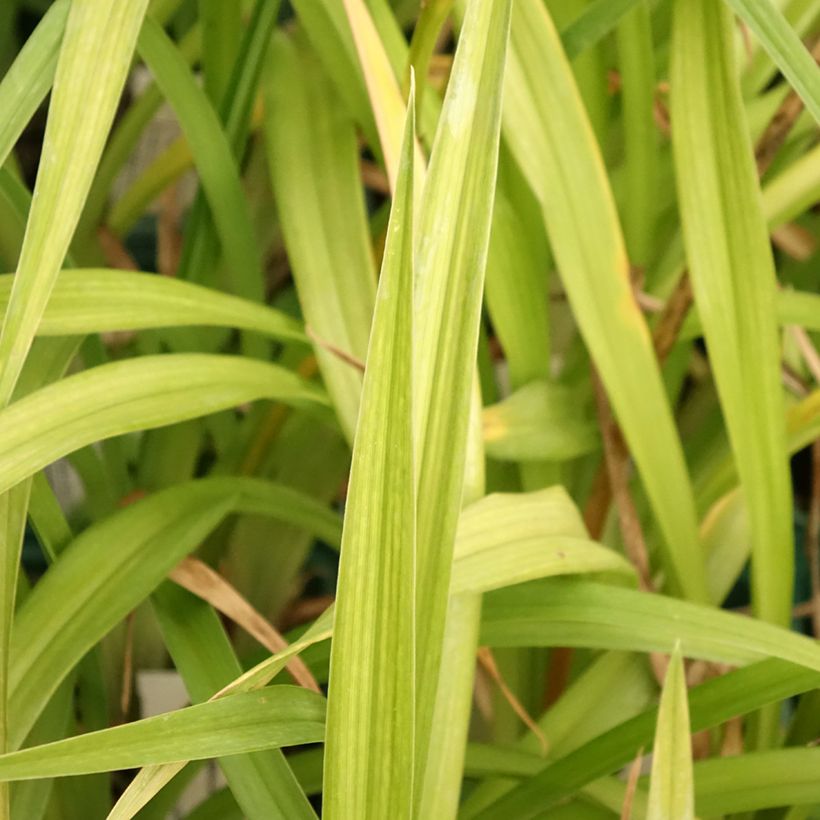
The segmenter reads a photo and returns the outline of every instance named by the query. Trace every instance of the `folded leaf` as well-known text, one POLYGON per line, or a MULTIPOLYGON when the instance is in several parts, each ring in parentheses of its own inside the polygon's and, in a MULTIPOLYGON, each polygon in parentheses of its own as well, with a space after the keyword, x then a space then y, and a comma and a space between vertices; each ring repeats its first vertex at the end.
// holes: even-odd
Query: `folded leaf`
POLYGON ((691 736, 690 731, 685 674, 679 646, 677 644, 667 669, 660 702, 653 754, 647 820, 665 820, 673 817, 677 820, 694 820, 694 811, 691 736))

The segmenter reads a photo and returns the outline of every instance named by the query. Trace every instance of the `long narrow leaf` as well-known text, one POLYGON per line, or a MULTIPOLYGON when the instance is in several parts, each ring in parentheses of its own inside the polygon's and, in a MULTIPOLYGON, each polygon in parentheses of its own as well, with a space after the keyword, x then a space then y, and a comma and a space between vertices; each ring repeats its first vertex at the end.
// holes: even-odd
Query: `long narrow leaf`
POLYGON ((418 519, 416 610, 417 614, 417 778, 420 785, 434 707, 452 561, 452 552, 464 478, 469 413, 474 374, 483 284, 497 166, 502 89, 510 11, 508 0, 493 3, 471 2, 467 12, 432 153, 421 209, 416 254, 416 314, 418 325, 414 379, 415 432, 417 437, 418 519))
POLYGON ((71 5, 57 67, 36 186, 24 242, 5 319, 0 336, 0 407, 8 402, 74 232, 107 136, 125 80, 148 0, 81 0, 71 5))
POLYGON ((733 31, 729 9, 708 0, 677 0, 671 70, 673 139, 683 227, 692 281, 718 389, 750 517, 753 540, 753 602, 760 617, 785 625, 790 619, 793 567, 791 496, 780 383, 779 344, 771 306, 775 298, 774 270, 749 138, 745 131, 733 51, 733 31), (736 208, 737 199, 744 202, 744 208, 736 208))
POLYGON ((325 702, 323 697, 305 689, 291 686, 277 686, 255 692, 239 694, 124 725, 0 756, 0 780, 15 780, 125 769, 183 759, 204 759, 321 741, 324 735, 325 702))
POLYGON ((694 806, 691 741, 685 674, 679 645, 677 645, 668 666, 659 708, 653 755, 647 820, 663 820, 673 817, 677 820, 691 820, 694 816, 694 806))
POLYGON ((331 656, 323 809, 326 818, 374 818, 409 816, 412 810, 415 703, 415 494, 413 418, 413 192, 415 129, 411 95, 369 346, 360 413, 356 433, 342 544, 331 656))
POLYGON ((245 358, 214 356, 203 354, 175 354, 163 356, 149 356, 107 364, 78 374, 37 391, 0 412, 0 490, 4 490, 61 457, 88 444, 123 433, 166 425, 228 408, 263 397, 296 404, 323 405, 327 402, 321 390, 281 367, 245 358))
POLYGON ((725 0, 756 35, 765 49, 801 97, 816 120, 820 123, 820 71, 814 59, 789 24, 773 0, 725 0))
MULTIPOLYGON (((171 278, 150 274, 104 269, 63 270, 56 284, 37 331, 38 336, 55 336, 190 325, 214 325, 255 331, 278 339, 307 341, 297 321, 275 309, 213 290, 171 278)), ((7 304, 13 277, 0 275, 0 309, 7 304)))
POLYGON ((702 555, 698 542, 695 506, 679 440, 675 430, 646 325, 633 296, 626 253, 615 206, 595 139, 553 24, 543 3, 534 0, 519 0, 513 16, 510 64, 505 88, 504 135, 540 201, 552 247, 576 319, 601 376, 636 463, 665 540, 665 566, 679 589, 694 600, 707 601, 702 555))

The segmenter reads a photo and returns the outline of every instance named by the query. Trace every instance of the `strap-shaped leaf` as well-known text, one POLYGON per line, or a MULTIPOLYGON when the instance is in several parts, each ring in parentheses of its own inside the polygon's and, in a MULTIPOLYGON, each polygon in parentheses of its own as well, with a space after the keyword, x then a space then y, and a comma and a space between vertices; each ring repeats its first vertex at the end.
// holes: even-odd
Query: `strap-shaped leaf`
POLYGON ((221 243, 226 262, 231 270, 231 281, 239 295, 261 302, 264 290, 261 259, 250 216, 248 201, 243 192, 236 162, 229 141, 213 107, 196 81, 182 54, 155 20, 148 17, 138 39, 138 50, 154 76, 156 83, 175 112, 190 147, 221 243))
POLYGON ((544 4, 536 0, 518 0, 513 16, 510 59, 505 88, 504 135, 541 204, 551 244, 575 318, 603 381, 638 468, 665 541, 664 562, 677 587, 689 598, 706 602, 707 596, 692 489, 645 322, 635 302, 629 278, 629 265, 615 207, 597 145, 560 41, 544 4))
POLYGON ((134 46, 143 21, 147 0, 79 0, 71 4, 57 67, 35 191, 13 289, 0 336, 0 406, 8 403, 42 314, 67 251, 101 154, 132 59, 134 46))
POLYGON ((15 780, 126 769, 184 759, 205 759, 310 743, 320 742, 324 735, 325 698, 301 687, 276 686, 254 692, 238 694, 127 724, 0 756, 0 780, 15 780))
POLYGON ((69 9, 69 0, 59 0, 52 4, 17 56, 0 83, 0 165, 4 164, 26 126, 46 96, 53 82, 60 42, 64 31, 69 9))
POLYGON ((416 246, 416 334, 414 403, 417 450, 418 502, 416 614, 417 618, 417 767, 423 767, 433 713, 446 611, 456 525, 461 506, 466 458, 468 423, 476 357, 482 293, 497 166, 502 90, 510 11, 510 0, 488 3, 475 0, 468 7, 433 148, 421 206, 416 246))
POLYGON ((162 356, 148 356, 108 364, 82 372, 41 389, 0 411, 0 492, 63 456, 88 444, 128 432, 162 426, 211 413, 257 399, 267 398, 293 404, 320 407, 328 401, 321 390, 282 367, 246 358, 203 354, 173 354, 162 356))
MULTIPOLYGON (((152 274, 106 269, 83 269, 79 270, 64 270, 57 281, 37 331, 38 336, 56 336, 191 325, 210 325, 239 328, 258 332, 278 339, 307 341, 298 321, 273 308, 172 278, 152 274)), ((0 275, 0 310, 7 304, 12 285, 12 276, 0 275)))
POLYGON ((323 816, 330 818, 358 818, 409 817, 412 809, 415 703, 415 493, 413 418, 413 192, 415 129, 411 94, 368 351, 361 406, 355 439, 341 550, 331 656, 323 802, 323 816))
POLYGON ((771 657, 820 671, 820 647, 803 636, 773 625, 751 620, 747 617, 664 596, 577 579, 547 579, 489 593, 485 598, 481 640, 492 646, 577 646, 649 652, 671 652, 678 639, 686 656, 740 665, 771 657))
POLYGON ((725 0, 743 20, 755 34, 765 49, 803 100, 806 106, 820 123, 820 69, 811 55, 773 0, 725 0))
POLYGON ((676 645, 667 670, 659 707, 653 754, 647 820, 666 820, 673 817, 677 820, 691 820, 694 816, 694 806, 691 739, 685 674, 679 645, 676 645))
POLYGON ((793 567, 793 543, 790 481, 786 447, 776 319, 771 308, 776 298, 774 269, 749 137, 745 127, 734 58, 732 16, 724 5, 706 0, 676 0, 671 68, 673 139, 681 215, 690 273, 721 403, 750 516, 753 545, 753 601, 758 615, 785 625, 790 619, 793 567))
MULTIPOLYGON (((241 672, 241 667, 218 615, 207 603, 167 581, 154 594, 152 600, 154 609, 157 614, 166 644, 194 702, 203 702, 241 672)), ((281 752, 273 749, 248 755, 223 757, 219 762, 232 791, 248 818, 269 817, 273 820, 315 820, 315 815, 281 752)))
POLYGON ((338 536, 338 520, 319 504, 294 491, 259 479, 225 478, 186 483, 153 495, 90 527, 74 540, 26 599, 16 616, 10 659, 11 748, 18 746, 57 685, 90 648, 154 589, 179 560, 194 549, 230 511, 264 515, 303 526, 332 539, 338 536), (117 550, 109 548, 116 541, 117 550))
MULTIPOLYGON (((376 278, 368 234, 358 168, 358 158, 353 125, 318 60, 302 38, 291 39, 280 33, 272 43, 268 73, 265 79, 266 109, 265 131, 272 184, 276 196, 283 233, 305 321, 319 338, 334 348, 363 361, 366 355, 375 294, 376 278)), ((362 380, 360 372, 322 345, 315 346, 322 375, 348 441, 352 440, 358 411, 362 380)))

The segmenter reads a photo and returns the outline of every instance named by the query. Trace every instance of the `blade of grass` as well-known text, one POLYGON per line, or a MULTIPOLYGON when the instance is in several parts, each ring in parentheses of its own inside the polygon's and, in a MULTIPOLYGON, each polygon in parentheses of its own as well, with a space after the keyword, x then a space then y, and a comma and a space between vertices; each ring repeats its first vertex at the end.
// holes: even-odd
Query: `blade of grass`
POLYGON ((676 7, 671 67, 673 140, 681 212, 691 279, 707 339, 709 355, 749 511, 753 538, 753 604, 759 617, 784 625, 790 621, 793 574, 793 544, 790 479, 786 452, 778 338, 771 306, 775 298, 774 267, 762 210, 750 139, 743 126, 742 106, 736 76, 731 15, 722 5, 702 0, 679 0, 676 7), (747 204, 740 210, 734 205, 739 199, 747 204))
MULTIPOLYGON (((159 619, 165 642, 194 702, 204 701, 242 672, 226 632, 213 609, 184 591, 165 583, 153 594, 152 602, 159 619)), ((297 783, 283 755, 277 751, 268 751, 241 757, 222 757, 220 764, 233 793, 246 816, 254 820, 266 818, 286 820, 316 817, 297 783)))
POLYGON ((648 0, 642 0, 623 17, 617 29, 618 56, 621 80, 622 117, 624 132, 624 156, 626 172, 624 207, 621 212, 627 249, 631 265, 645 271, 654 245, 658 177, 659 143, 653 112, 655 101, 655 71, 650 6, 648 0))
MULTIPOLYGON (((315 334, 362 361, 366 354, 375 293, 376 274, 370 248, 358 169, 358 156, 353 127, 328 78, 304 41, 278 34, 273 42, 265 85, 266 115, 265 124, 270 172, 285 241, 305 320, 315 334)), ((315 347, 320 368, 348 441, 352 440, 360 398, 362 379, 360 372, 319 345, 315 347)))
POLYGON ((775 625, 752 621, 747 617, 668 597, 577 579, 544 579, 493 592, 485 596, 481 641, 492 646, 577 646, 647 652, 671 652, 677 639, 687 656, 718 662, 743 665, 768 657, 778 658, 820 671, 820 652, 811 640, 775 625))
MULTIPOLYGON (((559 801, 596 778, 609 774, 630 763, 639 748, 651 744, 657 720, 657 711, 653 708, 598 736, 564 757, 546 766, 536 775, 526 780, 477 816, 482 820, 503 816, 515 820, 525 820, 542 815, 559 801)), ((749 713, 766 705, 814 688, 820 683, 820 675, 779 660, 767 660, 714 679, 692 689, 689 695, 692 733, 717 726, 735 716, 749 713)))
POLYGON ((332 539, 334 527, 338 539, 338 522, 325 508, 291 490, 261 480, 246 478, 214 478, 182 484, 151 496, 120 511, 84 531, 39 582, 17 613, 10 654, 11 747, 19 745, 51 694, 82 656, 156 587, 172 567, 218 525, 229 511, 264 515, 308 527, 332 539), (114 551, 108 548, 115 539, 119 548, 114 551))
POLYGON ((568 58, 572 60, 586 50, 592 47, 617 27, 621 19, 631 12, 631 10, 644 0, 596 0, 587 5, 586 9, 561 32, 561 41, 568 58))
MULTIPOLYGON (((37 331, 38 336, 60 336, 188 325, 213 325, 255 331, 276 339, 308 342, 298 321, 273 308, 172 278, 149 274, 106 269, 63 270, 55 286, 37 331)), ((7 304, 12 286, 12 276, 0 275, 0 310, 7 304)))
POLYGON ((0 406, 8 403, 42 314, 67 251, 105 142, 132 57, 135 42, 144 16, 147 0, 109 2, 86 0, 71 5, 58 61, 38 176, 25 238, 3 327, 0 333, 0 406))
POLYGON ((461 502, 466 458, 468 425, 480 319, 480 309, 497 165, 502 85, 509 25, 510 2, 487 3, 472 2, 467 11, 433 148, 422 203, 416 252, 416 314, 418 325, 414 379, 415 428, 418 443, 417 478, 418 493, 416 599, 417 659, 416 785, 421 787, 436 697, 456 525, 461 502))
POLYGON ((25 127, 50 90, 57 62, 57 57, 69 10, 69 0, 59 0, 52 4, 5 74, 0 86, 0 166, 5 163, 25 127))
POLYGON ((681 654, 680 645, 676 644, 666 674, 658 712, 658 719, 653 750, 652 768, 648 803, 647 820, 663 820, 673 817, 677 820, 694 820, 694 811, 691 738, 685 675, 681 654))
POLYGON ((248 202, 242 190, 239 174, 229 141, 213 107, 196 81, 183 56, 157 22, 147 17, 137 44, 138 51, 150 69, 160 90, 174 110, 190 147, 211 210, 227 264, 231 271, 231 279, 237 294, 255 301, 263 301, 264 294, 262 264, 251 221, 248 202))
POLYGON ((413 234, 415 130, 412 87, 369 345, 360 412, 356 431, 343 533, 331 655, 323 803, 323 816, 330 818, 373 818, 409 816, 412 811, 415 701, 415 511, 413 416, 413 234))
POLYGON ((632 293, 627 259, 616 210, 597 145, 552 21, 542 3, 526 0, 516 5, 511 32, 511 55, 505 90, 504 136, 540 201, 552 247, 573 312, 609 395, 664 537, 663 563, 674 585, 692 600, 707 601, 702 555, 698 543, 695 506, 679 440, 677 436, 647 328, 632 293), (595 231, 596 242, 588 242, 590 229, 595 231))
POLYGON ((15 780, 89 773, 139 767, 147 764, 171 762, 181 758, 196 759, 227 756, 321 741, 324 735, 325 700, 322 696, 299 687, 277 686, 253 692, 238 694, 123 725, 0 756, 0 780, 15 780))
POLYGON ((128 432, 162 426, 232 407, 262 397, 320 409, 327 402, 321 390, 281 367, 245 358, 216 356, 205 354, 170 354, 163 356, 150 356, 110 363, 72 376, 35 392, 0 412, 0 487, 3 491, 59 458, 88 444, 128 432))
POLYGON ((798 36, 789 24, 776 4, 770 0, 725 0, 735 12, 751 29, 792 86, 798 93, 816 120, 820 121, 820 69, 798 36))

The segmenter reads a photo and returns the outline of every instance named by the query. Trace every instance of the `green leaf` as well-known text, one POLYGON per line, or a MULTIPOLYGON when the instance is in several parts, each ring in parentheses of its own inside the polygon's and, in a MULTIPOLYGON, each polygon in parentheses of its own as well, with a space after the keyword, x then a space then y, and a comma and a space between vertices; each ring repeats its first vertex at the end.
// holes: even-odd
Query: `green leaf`
POLYGON ((211 413, 257 399, 268 398, 298 405, 324 405, 326 400, 321 390, 281 367, 245 358, 199 354, 173 354, 162 356, 148 356, 106 364, 80 373, 43 388, 0 411, 0 492, 5 490, 57 459, 86 445, 116 435, 165 425, 211 413))
POLYGON ((550 381, 538 380, 529 383, 498 403, 485 408, 482 415, 485 449, 488 456, 498 459, 515 461, 568 460, 594 451, 599 445, 597 426, 591 414, 583 412, 584 396, 577 390, 550 381))
POLYGON ((701 816, 719 815, 786 806, 814 804, 820 801, 820 790, 816 776, 817 768, 820 763, 820 751, 816 748, 787 748, 777 750, 697 761, 694 768, 696 807, 701 816))
POLYGON ((720 662, 741 665, 766 658, 777 658, 820 671, 820 647, 805 637, 776 626, 751 620, 747 617, 668 597, 577 579, 548 579, 492 592, 485 596, 481 641, 493 646, 574 646, 649 652, 671 652, 677 639, 685 656, 720 662))
POLYGON ((8 403, 65 256, 100 158, 133 55, 134 45, 142 23, 148 0, 85 0, 71 5, 58 61, 32 205, 11 296, 0 336, 0 407, 8 403))
POLYGON ((673 817, 677 820, 693 820, 694 810, 691 739, 685 673, 679 645, 677 643, 667 670, 660 702, 653 754, 647 820, 666 820, 673 817))
POLYGON ((257 301, 263 301, 264 287, 261 260, 251 221, 248 202, 241 185, 238 168, 230 145, 215 110, 194 77, 183 56, 157 22, 149 17, 145 22, 136 47, 154 76, 156 83, 175 112, 192 154, 218 233, 226 263, 232 272, 230 278, 238 295, 257 301))
MULTIPOLYGON (((353 126, 323 70, 303 41, 278 34, 272 45, 265 85, 266 114, 265 127, 271 178, 299 299, 305 320, 316 336, 331 346, 360 360, 365 359, 375 296, 376 276, 370 247, 358 167, 358 154, 353 126)), ((363 379, 357 369, 320 344, 315 347, 321 373, 349 442, 353 438, 363 379)))
POLYGON ((260 480, 245 478, 214 478, 178 485, 133 504, 87 529, 69 545, 27 598, 16 615, 10 658, 10 680, 12 735, 10 746, 18 746, 55 688, 82 656, 154 589, 179 560, 194 549, 231 511, 265 515, 300 524, 332 538, 334 527, 338 538, 338 522, 328 511, 295 491, 260 480), (117 550, 109 548, 116 541, 117 550))
POLYGON ((511 3, 507 0, 494 3, 470 2, 463 25, 433 148, 420 211, 416 247, 416 320, 414 398, 418 493, 416 597, 417 663, 416 784, 421 785, 431 728, 443 638, 456 525, 462 503, 471 397, 474 377, 483 285, 497 167, 502 88, 511 3))
MULTIPOLYGON (((371 16, 363 0, 342 0, 358 55, 379 135, 382 153, 391 191, 395 192, 402 154, 402 141, 403 125, 406 119, 405 104, 396 78, 371 16)), ((419 160, 415 166, 420 175, 424 171, 423 158, 419 154, 419 160)))
POLYGON ((50 90, 57 62, 57 57, 70 6, 69 0, 58 0, 52 4, 22 48, 0 83, 0 165, 5 163, 26 126, 50 90))
POLYGON ((324 738, 325 699, 321 696, 300 687, 277 686, 253 692, 238 694, 123 725, 0 756, 0 779, 7 781, 118 770, 185 759, 197 760, 318 742, 324 738))
POLYGON ((535 0, 516 3, 511 32, 511 52, 505 87, 504 136, 540 202, 552 248, 576 320, 604 384, 634 459, 664 538, 663 563, 676 587, 693 600, 707 601, 707 595, 694 500, 681 449, 645 322, 632 294, 627 257, 615 207, 600 154, 570 68, 546 8, 535 0), (596 241, 588 241, 592 230, 596 241))
POLYGON ((548 280, 545 272, 549 270, 551 261, 539 205, 508 152, 502 150, 499 160, 499 174, 493 212, 491 237, 488 252, 485 289, 486 305, 495 331, 505 354, 512 389, 520 388, 532 380, 550 378, 550 342, 548 280))
MULTIPOLYGON (((756 35, 762 45, 800 96, 816 120, 820 123, 820 71, 814 59, 789 24, 776 4, 770 0, 725 0, 756 35)), ((733 38, 729 37, 726 42, 731 43, 733 38)), ((690 7, 694 8, 694 3, 689 3, 690 7)), ((713 9, 717 11, 717 3, 713 9)))
POLYGON ((323 800, 323 816, 330 818, 374 818, 410 816, 412 810, 415 702, 415 491, 413 423, 413 233, 415 128, 411 94, 370 339, 359 417, 356 431, 341 550, 331 654, 323 800))
POLYGON ((782 624, 789 624, 793 578, 793 545, 790 479, 786 449, 778 335, 771 307, 776 295, 774 269, 749 136, 745 129, 733 47, 733 28, 729 9, 710 0, 677 0, 671 64, 673 139, 681 215, 689 269, 718 390, 749 513, 753 542, 752 580, 754 609, 762 618, 782 624))
MULTIPOLYGON (((57 281, 37 331, 38 336, 55 336, 190 325, 209 325, 238 328, 255 331, 277 339, 307 341, 303 331, 297 321, 275 309, 173 278, 152 274, 104 269, 85 269, 81 270, 64 270, 57 281)), ((7 304, 12 287, 13 276, 0 275, 0 310, 7 304)))
MULTIPOLYGON (((194 702, 204 701, 241 673, 241 667, 218 615, 205 602, 167 581, 154 593, 153 602, 166 644, 194 702)), ((281 751, 270 750, 249 755, 223 757, 219 762, 234 795, 248 818, 292 820, 316 817, 281 751)))
POLYGON ((568 58, 572 60, 584 51, 592 47, 608 34, 615 29, 621 19, 643 0, 596 0, 590 2, 581 14, 561 31, 561 41, 568 58))
MULTIPOLYGON (((630 763, 638 749, 651 743, 657 720, 655 709, 643 713, 596 737, 571 753, 546 766, 536 775, 523 782, 476 817, 487 820, 501 816, 515 820, 525 820, 541 815, 560 800, 596 778, 612 773, 630 763)), ((778 660, 767 660, 713 679, 691 690, 689 696, 692 733, 717 726, 732 718, 817 687, 820 683, 820 673, 778 660)))
POLYGON ((545 490, 523 494, 492 494, 466 508, 459 519, 454 556, 454 569, 451 590, 453 594, 465 592, 484 592, 539 577, 590 572, 612 572, 634 576, 634 569, 621 555, 589 540, 577 509, 562 487, 554 487, 545 490))

